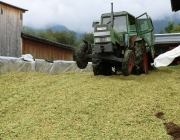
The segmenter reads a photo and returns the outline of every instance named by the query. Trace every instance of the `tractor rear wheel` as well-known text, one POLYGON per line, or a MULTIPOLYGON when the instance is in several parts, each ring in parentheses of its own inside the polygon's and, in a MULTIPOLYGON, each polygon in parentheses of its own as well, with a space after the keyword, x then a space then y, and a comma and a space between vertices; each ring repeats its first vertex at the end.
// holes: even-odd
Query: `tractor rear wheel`
POLYGON ((86 57, 86 53, 87 55, 89 51, 88 48, 89 47, 85 44, 80 44, 77 50, 76 55, 76 60, 77 66, 81 69, 83 69, 87 66, 89 59, 90 58, 86 57))
POLYGON ((131 50, 127 50, 124 55, 123 61, 122 64, 122 72, 124 76, 129 76, 131 74, 134 64, 135 56, 133 51, 131 50))

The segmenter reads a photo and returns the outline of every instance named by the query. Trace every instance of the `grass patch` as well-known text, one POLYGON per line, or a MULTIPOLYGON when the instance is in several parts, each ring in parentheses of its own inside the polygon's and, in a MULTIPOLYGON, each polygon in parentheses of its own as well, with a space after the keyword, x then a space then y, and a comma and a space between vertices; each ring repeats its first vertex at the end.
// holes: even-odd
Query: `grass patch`
POLYGON ((167 121, 172 121, 175 123, 180 125, 180 96, 179 92, 180 78, 180 71, 167 68, 151 70, 147 76, 143 74, 139 76, 133 75, 126 77, 120 74, 111 76, 94 76, 92 72, 76 73, 71 72, 57 75, 51 75, 43 73, 34 72, 20 73, 8 73, 0 75, 0 139, 73 139, 111 139, 136 140, 140 139, 153 140, 168 140, 173 139, 168 135, 167 135, 163 120, 159 119, 155 116, 158 112, 164 112, 164 116, 167 121))
POLYGON ((173 66, 161 67, 158 69, 169 69, 180 70, 180 65, 175 65, 177 66, 173 66))

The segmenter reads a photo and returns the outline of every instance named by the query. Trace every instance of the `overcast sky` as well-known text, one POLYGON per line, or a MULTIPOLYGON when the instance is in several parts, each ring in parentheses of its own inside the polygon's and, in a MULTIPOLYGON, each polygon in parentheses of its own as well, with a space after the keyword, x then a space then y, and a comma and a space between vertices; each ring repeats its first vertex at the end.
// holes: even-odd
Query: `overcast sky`
POLYGON ((147 12, 151 16, 152 20, 156 20, 165 19, 169 20, 170 18, 174 17, 180 20, 180 12, 172 12, 170 0, 1 0, 1 1, 29 10, 24 13, 23 21, 25 26, 29 26, 35 28, 43 28, 47 26, 56 25, 65 25, 68 29, 80 32, 89 32, 93 31, 92 24, 93 20, 99 20, 102 13, 107 13, 111 11, 111 4, 113 1, 114 7, 114 12, 122 11, 126 11, 130 13, 135 16, 141 15, 142 13, 147 12))

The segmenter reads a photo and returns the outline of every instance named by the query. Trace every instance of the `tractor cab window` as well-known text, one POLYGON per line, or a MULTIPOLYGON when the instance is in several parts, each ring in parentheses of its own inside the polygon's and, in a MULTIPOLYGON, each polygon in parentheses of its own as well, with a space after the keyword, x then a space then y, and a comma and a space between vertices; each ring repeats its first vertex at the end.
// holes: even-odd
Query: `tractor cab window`
POLYGON ((133 35, 137 35, 135 24, 131 25, 130 26, 130 35, 132 36, 133 35))
MULTIPOLYGON (((127 32, 127 29, 126 16, 115 16, 114 19, 114 26, 113 27, 115 31, 119 33, 122 32, 127 32)), ((110 22, 110 17, 104 17, 102 20, 102 24, 109 24, 110 22)))

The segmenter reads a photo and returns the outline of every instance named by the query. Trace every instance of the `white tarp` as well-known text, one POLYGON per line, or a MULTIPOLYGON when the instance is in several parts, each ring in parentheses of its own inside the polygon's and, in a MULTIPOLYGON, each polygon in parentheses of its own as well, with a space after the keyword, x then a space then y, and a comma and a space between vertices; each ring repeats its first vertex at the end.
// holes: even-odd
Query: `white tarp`
POLYGON ((89 62, 86 68, 84 69, 79 69, 77 66, 75 61, 67 61, 59 60, 55 61, 52 63, 46 62, 45 60, 37 59, 36 58, 35 63, 36 71, 45 72, 50 74, 54 74, 63 73, 69 71, 81 72, 85 72, 92 71, 92 64, 93 63, 89 62))
POLYGON ((27 61, 25 61, 22 59, 21 58, 7 57, 0 56, 0 73, 13 72, 22 72, 31 71, 35 71, 35 61, 31 62, 27 61))
POLYGON ((34 57, 30 54, 24 54, 26 55, 22 55, 21 59, 22 57, 23 60, 31 62, 36 61, 32 58, 34 57))
POLYGON ((155 67, 168 66, 175 58, 180 56, 180 44, 179 46, 167 52, 160 55, 154 59, 154 65, 155 67))
POLYGON ((75 61, 67 61, 59 60, 55 61, 52 63, 46 61, 41 59, 33 59, 33 57, 32 56, 28 54, 29 55, 23 55, 21 58, 9 57, 0 56, 0 74, 8 72, 21 72, 36 71, 43 72, 51 74, 55 74, 62 73, 70 71, 81 72, 85 72, 92 71, 92 64, 90 61, 85 69, 79 69, 77 66, 75 61))

